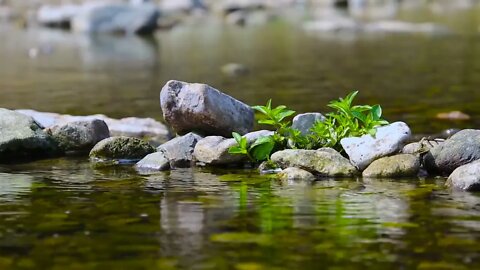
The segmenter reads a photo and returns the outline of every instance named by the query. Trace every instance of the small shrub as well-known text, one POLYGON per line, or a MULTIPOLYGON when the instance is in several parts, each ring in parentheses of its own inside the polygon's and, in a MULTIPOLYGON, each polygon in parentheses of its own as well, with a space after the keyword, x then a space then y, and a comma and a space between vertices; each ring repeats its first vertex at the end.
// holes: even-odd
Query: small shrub
POLYGON ((267 102, 266 106, 253 106, 252 108, 261 113, 262 117, 257 123, 272 126, 275 130, 273 135, 259 138, 253 144, 249 146, 246 138, 234 132, 233 136, 238 144, 230 148, 228 153, 247 155, 252 162, 257 162, 270 159, 269 158, 273 152, 288 148, 301 149, 317 149, 323 147, 331 147, 341 152, 343 150, 340 144, 340 140, 347 137, 361 136, 366 134, 375 135, 377 127, 388 124, 386 120, 382 119, 382 109, 380 105, 352 105, 358 91, 354 91, 345 97, 330 102, 327 106, 336 111, 327 114, 325 121, 317 121, 313 126, 309 135, 305 136, 298 130, 291 127, 291 121, 288 119, 295 114, 295 111, 289 109, 283 105, 278 106, 272 109, 271 103, 271 99, 267 102))

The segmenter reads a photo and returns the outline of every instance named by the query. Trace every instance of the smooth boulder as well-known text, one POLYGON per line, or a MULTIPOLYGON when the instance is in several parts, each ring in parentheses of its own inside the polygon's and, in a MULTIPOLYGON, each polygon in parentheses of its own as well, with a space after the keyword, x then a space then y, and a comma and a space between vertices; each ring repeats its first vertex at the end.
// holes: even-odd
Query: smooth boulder
POLYGON ((88 152, 99 142, 111 136, 107 125, 103 120, 95 119, 90 121, 79 121, 67 123, 63 125, 54 126, 46 130, 52 137, 58 145, 61 150, 66 153, 77 153, 88 152))
POLYGON ((118 164, 125 163, 132 163, 136 162, 140 160, 149 154, 155 152, 155 148, 146 142, 137 138, 120 136, 118 137, 111 137, 101 141, 94 146, 89 155, 91 160, 95 162, 102 162, 118 164))
POLYGON ((138 171, 142 172, 147 171, 161 171, 170 169, 170 162, 163 152, 156 152, 147 155, 137 163, 136 163, 135 167, 138 171))
POLYGON ((317 178, 311 173, 305 170, 299 168, 291 167, 290 167, 283 170, 276 175, 282 180, 298 180, 309 181, 313 181, 317 178))
POLYGON ((163 153, 165 157, 169 162, 171 168, 184 167, 191 167, 193 160, 193 155, 194 149, 196 145, 203 137, 197 134, 193 133, 189 133, 183 136, 177 137, 163 144, 157 148, 157 151, 163 153))
POLYGON ((457 133, 443 143, 431 149, 424 157, 424 165, 427 170, 432 173, 439 173, 445 175, 449 174, 459 167, 476 160, 480 159, 480 130, 466 129, 457 133))
POLYGON ((362 173, 363 177, 374 178, 384 178, 412 177, 417 176, 420 169, 420 159, 417 155, 409 154, 400 154, 398 155, 381 158, 372 162, 362 173))
POLYGON ((349 177, 357 175, 358 171, 350 164, 349 160, 345 158, 339 153, 333 149, 329 148, 323 148, 316 150, 306 150, 288 149, 274 153, 271 157, 271 161, 275 163, 280 167, 284 169, 290 167, 296 167, 310 172, 321 177, 349 177))
POLYGON ((456 189, 460 190, 469 191, 480 191, 480 160, 478 160, 473 162, 459 167, 454 170, 449 177, 446 182, 446 186, 456 189))
POLYGON ((292 123, 292 128, 299 130, 303 135, 307 135, 311 133, 310 129, 313 127, 316 122, 322 122, 325 120, 325 116, 320 113, 302 113, 304 114, 299 114, 294 117, 292 123))
POLYGON ((0 108, 0 161, 7 162, 12 162, 18 159, 28 159, 51 156, 58 154, 58 149, 50 136, 42 130, 41 126, 33 120, 33 118, 29 117, 11 110, 0 108))
POLYGON ((352 164, 360 170, 363 170, 375 160, 387 156, 394 154, 400 151, 411 136, 411 131, 407 124, 400 122, 396 122, 391 124, 377 128, 375 136, 367 134, 360 137, 351 137, 342 139, 341 144, 343 148, 348 155, 352 164))
MULTIPOLYGON (((221 165, 241 163, 242 162, 247 161, 247 157, 245 155, 231 154, 229 152, 229 148, 238 144, 233 138, 226 138, 219 136, 208 136, 198 142, 195 147, 194 152, 194 156, 196 161, 204 164, 211 165, 221 165)), ((249 145, 253 144, 258 138, 265 136, 269 136, 273 134, 273 131, 261 130, 246 134, 245 136, 249 145)))
POLYGON ((232 132, 237 132, 244 135, 253 129, 254 119, 254 112, 249 106, 205 84, 189 83, 171 80, 162 89, 160 95, 160 101, 165 121, 170 124, 175 131, 180 134, 184 134, 190 132, 196 132, 203 135, 216 135, 226 137, 231 137, 232 132))

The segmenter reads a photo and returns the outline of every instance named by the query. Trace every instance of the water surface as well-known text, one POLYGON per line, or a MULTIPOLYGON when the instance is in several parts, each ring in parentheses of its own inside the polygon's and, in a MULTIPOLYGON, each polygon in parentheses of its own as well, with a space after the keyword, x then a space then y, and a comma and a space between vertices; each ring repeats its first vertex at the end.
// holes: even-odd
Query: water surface
MULTIPOLYGON (((65 158, 15 165, 0 165, 0 269, 10 269, 357 269, 480 269, 480 198, 478 194, 453 192, 444 188, 445 179, 325 179, 314 183, 282 182, 250 170, 209 169, 201 168, 177 170, 150 175, 140 175, 129 167, 93 168, 85 158, 65 158)), ((435 21, 449 26, 454 33, 447 35, 344 35, 340 33, 325 35, 303 32, 301 21, 317 18, 315 14, 301 11, 290 16, 243 28, 224 24, 212 17, 202 17, 148 39, 113 36, 79 36, 64 32, 33 29, 23 30, 10 26, 0 26, 0 107, 23 108, 74 114, 103 113, 113 117, 142 116, 161 118, 158 99, 160 88, 170 79, 208 83, 250 104, 262 104, 272 96, 275 104, 283 103, 300 112, 326 110, 325 103, 354 89, 360 90, 359 103, 382 103, 387 119, 408 121, 415 133, 434 133, 450 127, 478 127, 479 108, 480 62, 477 10, 459 12, 440 16, 420 10, 401 12, 398 17, 414 21, 435 21), (470 114, 473 120, 465 122, 449 122, 434 120, 437 112, 461 110, 470 114), (239 62, 251 69, 247 76, 230 77, 220 73, 220 66, 230 62, 239 62)))

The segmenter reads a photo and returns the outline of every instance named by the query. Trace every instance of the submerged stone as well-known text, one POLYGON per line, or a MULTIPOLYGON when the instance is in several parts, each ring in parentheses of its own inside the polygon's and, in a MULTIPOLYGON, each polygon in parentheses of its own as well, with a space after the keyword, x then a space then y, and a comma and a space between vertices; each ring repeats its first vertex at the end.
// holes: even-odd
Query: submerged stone
POLYGON ((348 155, 352 164, 356 166, 359 170, 363 170, 375 160, 399 152, 407 141, 408 141, 411 135, 410 129, 404 122, 397 122, 378 128, 375 137, 369 134, 359 137, 351 137, 342 139, 341 144, 343 148, 348 155))
POLYGON ((382 177, 388 178, 407 177, 412 177, 417 176, 420 169, 420 159, 417 155, 407 154, 400 154, 394 156, 381 158, 371 163, 362 173, 363 177, 381 178, 382 177))
POLYGON ((163 144, 157 148, 157 151, 162 152, 169 161, 171 168, 182 167, 191 167, 193 160, 193 155, 194 149, 196 145, 203 137, 194 133, 188 133, 188 134, 173 139, 163 144))
POLYGON ((147 155, 135 165, 136 169, 142 172, 143 171, 161 171, 170 169, 170 162, 163 152, 156 152, 147 155))
POLYGON ((190 132, 195 132, 206 135, 217 135, 225 137, 231 137, 232 132, 237 132, 241 134, 245 134, 252 130, 254 122, 254 116, 253 109, 249 106, 205 84, 192 84, 173 80, 168 82, 162 89, 160 95, 160 100, 164 118, 178 134, 184 134, 190 132))
POLYGON ((112 161, 116 164, 123 163, 133 163, 139 161, 147 155, 151 153, 155 152, 155 148, 146 142, 137 138, 127 137, 111 137, 97 143, 94 147, 90 152, 90 157, 92 161, 97 162, 108 162, 112 161))
POLYGON ((52 156, 58 154, 58 148, 50 136, 42 130, 42 129, 32 118, 10 110, 0 108, 0 162, 13 162, 17 159, 29 159, 52 156))
POLYGON ((299 168, 291 167, 290 167, 283 170, 277 174, 278 176, 281 180, 298 180, 309 181, 313 181, 317 178, 311 173, 305 170, 299 168))
POLYGON ((280 168, 297 167, 322 177, 350 177, 358 174, 358 171, 351 164, 348 159, 344 158, 340 153, 330 148, 322 148, 317 150, 300 150, 288 149, 274 153, 271 157, 272 162, 276 163, 280 168))

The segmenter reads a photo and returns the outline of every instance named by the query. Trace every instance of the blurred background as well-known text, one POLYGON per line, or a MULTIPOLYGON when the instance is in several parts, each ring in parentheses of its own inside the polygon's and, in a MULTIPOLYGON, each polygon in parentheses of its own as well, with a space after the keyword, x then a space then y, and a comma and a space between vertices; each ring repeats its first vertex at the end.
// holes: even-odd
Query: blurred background
POLYGON ((480 111, 478 104, 480 96, 480 5, 478 0, 162 0, 102 1, 98 0, 0 0, 0 107, 82 115, 101 113, 113 117, 153 117, 160 120, 159 90, 170 79, 207 83, 251 105, 263 104, 271 97, 274 104, 284 104, 300 112, 327 111, 326 103, 353 90, 361 91, 357 103, 378 103, 383 106, 385 116, 389 121, 403 120, 411 125, 415 133, 436 133, 448 128, 478 127, 480 111))

